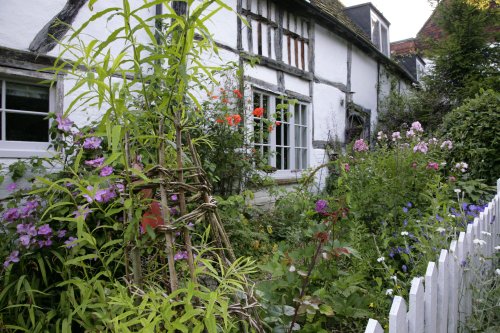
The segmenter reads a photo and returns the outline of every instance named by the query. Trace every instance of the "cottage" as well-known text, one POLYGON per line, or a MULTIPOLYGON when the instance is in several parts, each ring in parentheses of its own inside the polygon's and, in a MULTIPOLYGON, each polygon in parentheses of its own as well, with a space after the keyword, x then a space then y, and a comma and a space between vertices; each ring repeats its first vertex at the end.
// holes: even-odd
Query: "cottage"
MULTIPOLYGON (((328 160, 325 147, 328 142, 335 140, 343 145, 357 138, 370 138, 377 121, 380 103, 392 89, 405 90, 416 80, 409 72, 389 58, 389 22, 372 4, 346 8, 337 0, 228 0, 224 2, 235 12, 221 11, 211 18, 209 25, 220 50, 219 56, 206 57, 208 62, 219 62, 233 61, 240 64, 244 81, 249 88, 245 93, 253 106, 260 106, 274 113, 280 97, 294 98, 299 102, 289 110, 291 116, 278 128, 273 129, 268 140, 255 142, 256 149, 277 152, 270 156, 269 164, 277 170, 273 175, 282 184, 294 183, 302 170, 320 165, 328 160), (247 65, 254 57, 260 61, 253 67, 247 65), (237 14, 244 18, 248 24, 242 21, 237 14)), ((47 112, 61 113, 72 102, 72 97, 63 94, 73 86, 70 78, 59 77, 53 86, 41 85, 40 80, 51 78, 51 74, 42 70, 51 64, 60 51, 52 36, 62 39, 69 29, 66 25, 53 25, 58 20, 77 27, 92 15, 86 0, 55 0, 51 2, 4 0, 0 9, 0 111, 1 115, 0 158, 4 166, 17 159, 32 156, 47 156, 49 122, 43 118, 47 112)), ((89 26, 93 36, 106 37, 105 32, 118 23, 114 20, 97 20, 89 26)), ((87 111, 71 116, 80 124, 99 116, 99 111, 88 107, 87 111)), ((121 4, 118 0, 106 0, 93 4, 95 10, 121 4)), ((318 185, 325 181, 326 173, 318 173, 318 185)), ((142 1, 134 0, 132 4, 139 5, 142 1)), ((156 12, 163 10, 161 6, 156 6, 156 12)), ((253 126, 255 131, 263 131, 257 126, 253 126)), ((145 16, 155 14, 144 11, 145 16)))

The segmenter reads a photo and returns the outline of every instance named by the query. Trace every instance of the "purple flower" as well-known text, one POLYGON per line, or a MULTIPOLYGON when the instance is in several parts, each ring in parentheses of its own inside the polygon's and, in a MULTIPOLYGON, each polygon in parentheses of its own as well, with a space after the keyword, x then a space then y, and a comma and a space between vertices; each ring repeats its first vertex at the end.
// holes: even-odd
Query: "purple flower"
POLYGON ((106 166, 102 168, 100 172, 100 176, 102 177, 106 177, 112 174, 113 172, 113 168, 110 166, 106 166))
POLYGON ((180 260, 186 260, 188 257, 187 251, 181 251, 177 252, 174 256, 174 259, 175 261, 180 260))
POLYGON ((48 224, 45 224, 38 228, 38 235, 49 235, 51 234, 53 230, 51 228, 48 224))
POLYGON ((440 147, 441 149, 448 148, 446 149, 451 150, 453 148, 453 144, 452 141, 448 140, 445 141, 444 140, 440 147))
POLYGON ((123 184, 119 183, 118 183, 114 185, 115 189, 120 193, 123 193, 125 190, 125 186, 123 184))
POLYGON ((177 201, 178 200, 178 196, 176 194, 172 194, 174 195, 171 195, 170 199, 173 201, 177 201))
POLYGON ((7 267, 11 264, 9 263, 15 263, 19 262, 19 251, 13 251, 6 259, 3 265, 5 266, 3 267, 7 267))
POLYGON ((84 139, 83 148, 88 149, 99 149, 102 142, 102 139, 97 137, 92 137, 84 139))
POLYGON ((440 222, 444 221, 443 220, 443 218, 437 214, 436 215, 436 220, 440 222))
POLYGON ((88 215, 88 214, 92 212, 92 210, 87 207, 81 206, 77 206, 78 210, 77 210, 72 213, 75 218, 81 217, 82 215, 85 221, 88 215))
POLYGON ((354 144, 354 150, 360 152, 364 151, 368 151, 369 147, 368 146, 364 141, 363 139, 358 139, 360 140, 356 140, 354 144))
POLYGON ((67 232, 67 230, 63 229, 62 229, 58 231, 57 236, 58 238, 62 238, 65 237, 65 236, 67 232))
POLYGON ((328 204, 327 201, 321 199, 316 202, 315 207, 316 212, 322 214, 326 213, 326 209, 328 208, 328 204))
POLYGON ((17 188, 17 184, 16 183, 13 183, 9 184, 6 188, 7 190, 11 192, 15 190, 17 188))
POLYGON ((18 208, 11 208, 7 210, 6 210, 3 215, 3 219, 6 221, 11 222, 15 220, 19 219, 20 216, 18 208))
POLYGON ((28 235, 24 235, 20 237, 19 236, 20 243, 25 247, 29 247, 31 239, 32 238, 28 235))
POLYGON ((408 269, 409 268, 405 265, 402 265, 402 269, 404 273, 405 272, 406 273, 408 269))
POLYGON ((52 241, 50 238, 46 240, 40 240, 39 239, 38 244, 40 248, 47 247, 52 245, 52 241))
MULTIPOLYGON (((87 194, 86 194, 81 195, 90 203, 92 203, 94 200, 95 199, 91 196, 87 194)), ((87 190, 91 192, 93 192, 93 186, 90 186, 90 185, 86 187, 87 190)))
POLYGON ((400 132, 393 132, 392 135, 392 141, 395 141, 401 139, 401 136, 400 132))
POLYGON ((84 162, 85 164, 86 165, 94 167, 100 167, 104 161, 104 157, 102 157, 92 160, 88 160, 84 162))
POLYGON ((75 247, 77 245, 76 242, 78 239, 74 237, 70 237, 63 243, 65 244, 67 249, 69 249, 75 247))
POLYGON ((95 195, 95 200, 98 202, 102 203, 106 203, 116 197, 116 193, 113 189, 109 188, 107 189, 102 189, 97 191, 95 195))
POLYGON ((175 216, 175 214, 176 216, 179 212, 176 207, 171 207, 170 210, 170 214, 175 216))
POLYGON ((70 131, 72 126, 74 122, 70 120, 67 118, 63 118, 62 115, 58 114, 56 117, 56 120, 58 124, 57 127, 60 130, 67 133, 68 132, 70 131))
POLYGON ((402 208, 404 213, 408 213, 408 208, 406 207, 404 207, 402 208))
POLYGON ((26 202, 26 203, 21 210, 21 217, 24 218, 29 217, 36 209, 39 205, 38 201, 33 200, 26 202))

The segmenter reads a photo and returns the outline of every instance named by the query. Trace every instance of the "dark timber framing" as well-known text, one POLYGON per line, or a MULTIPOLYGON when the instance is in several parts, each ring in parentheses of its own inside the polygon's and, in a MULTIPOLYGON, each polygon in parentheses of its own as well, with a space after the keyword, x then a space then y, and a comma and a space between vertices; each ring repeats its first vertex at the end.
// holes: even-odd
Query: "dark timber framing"
POLYGON ((72 23, 76 17, 79 11, 85 4, 89 0, 67 0, 67 2, 61 11, 48 22, 37 34, 29 46, 29 51, 43 54, 49 52, 57 45, 57 41, 61 39, 68 31, 72 23))

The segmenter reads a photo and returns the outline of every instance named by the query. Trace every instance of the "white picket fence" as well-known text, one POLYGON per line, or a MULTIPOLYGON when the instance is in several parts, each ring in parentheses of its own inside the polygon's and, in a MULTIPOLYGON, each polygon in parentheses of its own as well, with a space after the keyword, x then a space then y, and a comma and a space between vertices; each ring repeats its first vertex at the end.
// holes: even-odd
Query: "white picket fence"
MULTIPOLYGON (((409 311, 405 301, 401 296, 395 296, 389 314, 389 333, 453 333, 458 332, 459 322, 465 322, 472 312, 472 295, 471 288, 474 284, 476 275, 471 273, 482 269, 488 274, 497 267, 492 267, 492 256, 494 256, 495 247, 500 243, 500 178, 497 183, 497 194, 487 207, 472 224, 468 224, 466 232, 460 232, 458 239, 451 242, 449 250, 442 249, 437 264, 430 261, 424 278, 413 278, 409 296, 409 311)), ((384 333, 383 329, 377 320, 370 319, 364 333, 384 333)))

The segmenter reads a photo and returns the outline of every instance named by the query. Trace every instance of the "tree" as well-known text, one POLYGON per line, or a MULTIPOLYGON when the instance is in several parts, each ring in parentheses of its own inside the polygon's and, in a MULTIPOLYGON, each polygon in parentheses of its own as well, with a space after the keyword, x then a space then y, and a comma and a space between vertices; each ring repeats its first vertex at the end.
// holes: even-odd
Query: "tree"
POLYGON ((456 107, 462 104, 465 99, 474 97, 481 89, 487 89, 500 90, 500 80, 498 74, 500 54, 500 46, 497 41, 500 30, 496 24, 499 20, 500 12, 498 6, 498 1, 476 0, 448 0, 438 2, 436 15, 437 23, 443 32, 443 38, 439 40, 429 41, 430 49, 427 56, 433 61, 433 67, 431 72, 424 80, 425 89, 421 93, 421 118, 429 127, 434 128, 440 124, 443 116, 456 107))

